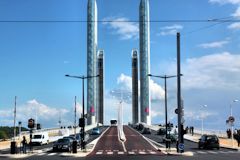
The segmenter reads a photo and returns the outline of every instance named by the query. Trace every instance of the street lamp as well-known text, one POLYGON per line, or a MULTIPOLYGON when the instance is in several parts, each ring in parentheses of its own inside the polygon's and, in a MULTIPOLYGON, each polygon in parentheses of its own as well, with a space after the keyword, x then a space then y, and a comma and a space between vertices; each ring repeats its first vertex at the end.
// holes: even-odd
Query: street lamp
MULTIPOLYGON (((236 99, 234 101, 233 99, 230 103, 230 117, 228 118, 233 117, 232 110, 232 105, 234 102, 238 102, 240 100, 236 99)), ((230 122, 231 126, 231 136, 232 146, 234 146, 233 135, 233 122, 230 122)))
MULTIPOLYGON (((202 112, 202 116, 201 119, 202 117, 201 122, 201 135, 203 135, 203 121, 204 117, 202 112)), ((202 105, 201 108, 202 109, 207 107, 207 105, 202 105)))
MULTIPOLYGON (((164 79, 165 85, 165 126, 166 132, 165 130, 166 138, 168 138, 169 137, 167 131, 168 133, 167 124, 168 119, 167 114, 167 79, 170 78, 178 77, 175 75, 171 76, 163 75, 165 76, 160 76, 149 74, 148 75, 148 76, 153 77, 161 78, 164 79)), ((166 139, 165 143, 166 141, 166 148, 168 148, 168 144, 166 139)))
POLYGON ((82 130, 81 136, 82 134, 81 139, 81 149, 85 149, 85 132, 84 134, 85 130, 85 118, 84 114, 85 116, 84 103, 84 80, 87 79, 98 77, 99 77, 99 75, 93 76, 82 76, 84 75, 80 76, 76 76, 66 75, 64 76, 72 78, 77 78, 82 80, 82 117, 84 121, 83 128, 82 126, 81 132, 82 130))

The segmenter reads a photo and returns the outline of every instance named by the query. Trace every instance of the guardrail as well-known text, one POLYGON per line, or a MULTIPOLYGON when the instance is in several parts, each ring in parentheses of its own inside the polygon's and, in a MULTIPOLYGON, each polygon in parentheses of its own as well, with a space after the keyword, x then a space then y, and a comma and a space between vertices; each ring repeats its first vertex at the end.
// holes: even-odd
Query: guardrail
MULTIPOLYGON (((214 134, 219 137, 223 138, 227 138, 227 134, 226 131, 218 130, 213 130, 205 129, 204 131, 203 129, 203 134, 214 134)), ((200 129, 196 129, 195 128, 194 133, 198 134, 202 134, 202 131, 200 129)))
MULTIPOLYGON (((59 128, 47 128, 49 129, 44 129, 35 131, 32 133, 44 132, 48 132, 49 136, 49 141, 51 142, 55 141, 64 136, 68 136, 72 134, 74 134, 74 128, 67 128, 63 129, 59 128)), ((15 139, 19 145, 21 141, 23 136, 26 136, 27 140, 28 139, 30 134, 29 131, 23 131, 20 136, 18 135, 15 139)), ((10 148, 10 144, 11 140, 7 140, 9 141, 5 141, 1 142, 0 147, 0 149, 5 149, 10 148), (2 143, 6 144, 3 147, 2 143)), ((98 126, 97 124, 93 124, 95 125, 91 125, 85 126, 85 131, 88 131, 92 129, 93 128, 98 126)), ((76 133, 79 133, 80 129, 78 126, 76 129, 76 133)), ((98 125, 100 126, 102 125, 98 125)))

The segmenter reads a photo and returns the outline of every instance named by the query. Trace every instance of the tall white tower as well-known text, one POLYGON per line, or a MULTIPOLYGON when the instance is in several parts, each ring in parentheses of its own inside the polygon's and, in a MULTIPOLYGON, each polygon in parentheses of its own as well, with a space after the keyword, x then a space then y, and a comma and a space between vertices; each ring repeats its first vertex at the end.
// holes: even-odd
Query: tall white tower
POLYGON ((148 75, 150 72, 150 23, 149 4, 149 0, 141 0, 139 10, 139 24, 140 30, 139 34, 140 42, 140 108, 141 122, 148 123, 146 124, 151 124, 151 107, 150 98, 149 83, 149 79, 148 75))
MULTIPOLYGON (((87 75, 90 76, 96 76, 97 74, 96 70, 97 70, 97 22, 97 7, 96 0, 88 0, 87 19, 88 20, 87 25, 87 75)), ((96 88, 97 82, 96 78, 91 78, 87 80, 87 107, 88 123, 89 125, 94 124, 95 124, 96 120, 96 88)))

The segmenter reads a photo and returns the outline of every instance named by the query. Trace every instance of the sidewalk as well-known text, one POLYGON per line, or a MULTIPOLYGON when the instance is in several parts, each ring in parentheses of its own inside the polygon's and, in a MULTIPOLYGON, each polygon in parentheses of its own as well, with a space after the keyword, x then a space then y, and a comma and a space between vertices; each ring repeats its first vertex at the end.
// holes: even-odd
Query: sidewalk
MULTIPOLYGON (((220 146, 224 148, 232 149, 237 150, 239 150, 240 152, 240 146, 239 148, 237 142, 234 138, 233 141, 234 143, 232 147, 232 139, 223 138, 219 137, 220 146)), ((192 136, 191 134, 187 134, 183 136, 185 137, 184 138, 191 141, 196 142, 198 142, 201 136, 201 134, 195 134, 192 136)))

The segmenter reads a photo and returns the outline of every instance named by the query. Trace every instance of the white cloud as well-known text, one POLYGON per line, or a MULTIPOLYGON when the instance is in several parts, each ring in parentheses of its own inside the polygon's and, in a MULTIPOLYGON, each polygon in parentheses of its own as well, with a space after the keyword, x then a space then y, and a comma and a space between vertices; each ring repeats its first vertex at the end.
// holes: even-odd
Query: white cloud
POLYGON ((183 63, 182 73, 184 74, 182 85, 184 89, 198 88, 199 89, 209 89, 213 88, 220 89, 231 89, 231 90, 240 88, 240 62, 239 64, 240 59, 240 55, 237 55, 231 54, 227 52, 223 52, 223 53, 208 55, 197 58, 193 58, 187 59, 187 61, 183 63))
POLYGON ((205 119, 209 117, 218 115, 219 114, 215 112, 211 112, 208 110, 207 112, 199 109, 200 110, 194 111, 186 111, 184 114, 185 118, 189 120, 189 121, 194 120, 200 120, 205 119))
POLYGON ((115 34, 119 35, 121 40, 136 39, 137 39, 139 34, 139 30, 138 23, 133 22, 129 22, 129 19, 128 19, 124 17, 114 18, 116 17, 108 17, 103 19, 103 21, 106 21, 102 23, 105 25, 109 25, 109 28, 114 30, 113 34, 115 34))
POLYGON ((152 109, 151 114, 152 118, 159 117, 164 117, 165 116, 163 112, 161 111, 157 111, 152 109))
MULTIPOLYGON (((29 118, 33 118, 35 119, 37 112, 37 117, 38 123, 42 123, 42 122, 46 123, 47 122, 49 127, 50 126, 56 125, 59 118, 60 112, 63 118, 64 118, 69 111, 67 109, 61 108, 50 107, 44 104, 38 102, 38 101, 34 99, 28 101, 24 104, 21 104, 17 106, 17 113, 16 120, 18 121, 22 121, 26 126, 27 121, 29 118)), ((1 125, 5 125, 12 126, 13 124, 13 107, 12 109, 8 109, 0 110, 0 118, 1 116, 0 123, 1 125), (6 122, 7 119, 10 123, 12 119, 12 123, 8 124, 6 124, 7 120, 6 122)))
POLYGON ((122 86, 124 90, 125 89, 129 91, 133 90, 132 89, 132 78, 131 77, 126 75, 122 73, 117 79, 117 83, 121 85, 121 88, 122 86))
POLYGON ((160 34, 157 35, 160 35, 164 36, 169 35, 176 35, 176 34, 178 31, 183 29, 183 26, 181 25, 175 24, 171 26, 167 26, 160 28, 161 30, 160 34))
POLYGON ((215 4, 215 3, 223 5, 224 4, 240 4, 240 0, 209 0, 209 2, 215 4))
MULTIPOLYGON (((152 101, 153 100, 159 100, 164 98, 164 90, 161 86, 156 83, 155 83, 151 78, 149 82, 150 88, 150 92, 152 101)), ((120 84, 122 88, 127 90, 131 92, 132 90, 132 79, 131 77, 124 74, 121 74, 118 78, 117 82, 118 82, 119 86, 120 84)), ((138 82, 139 84, 139 88, 140 86, 140 81, 138 82)), ((140 88, 139 91, 140 93, 140 88)))
POLYGON ((165 92, 163 88, 152 80, 151 78, 149 82, 150 88, 151 100, 159 100, 164 99, 165 92))
POLYGON ((240 28, 240 22, 235 22, 237 23, 233 23, 228 26, 228 29, 239 30, 240 28))
POLYGON ((237 9, 232 15, 233 16, 237 18, 239 18, 240 16, 240 5, 237 9))
POLYGON ((207 43, 205 43, 198 45, 199 47, 207 49, 205 48, 220 48, 224 46, 224 45, 229 43, 229 41, 225 40, 223 41, 219 41, 207 43))

